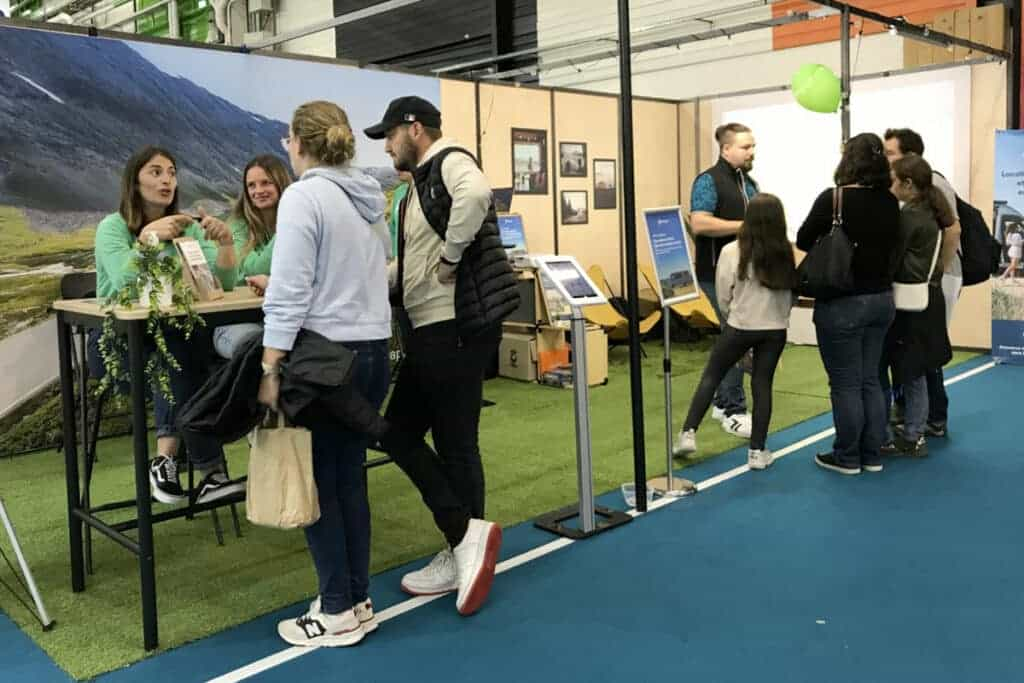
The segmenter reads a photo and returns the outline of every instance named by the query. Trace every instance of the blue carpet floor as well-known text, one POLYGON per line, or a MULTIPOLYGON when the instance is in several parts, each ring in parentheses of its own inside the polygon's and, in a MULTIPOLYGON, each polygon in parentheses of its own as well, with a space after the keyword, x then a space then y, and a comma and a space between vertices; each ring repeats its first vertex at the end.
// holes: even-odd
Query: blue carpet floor
MULTIPOLYGON (((1000 366, 950 386, 952 438, 931 440, 932 456, 922 460, 892 459, 881 473, 846 478, 814 466, 813 453, 829 448, 827 439, 786 456, 767 471, 744 474, 635 520, 632 524, 554 552, 499 576, 486 608, 470 619, 457 616, 451 595, 389 621, 356 648, 315 651, 256 676, 259 681, 333 680, 374 681, 602 681, 699 679, 709 681, 1007 681, 1024 679, 1024 653, 1013 634, 1024 605, 1019 579, 1024 550, 1017 493, 1024 470, 1016 429, 1020 422, 1016 388, 1024 381, 1024 367, 1000 366)), ((102 677, 102 681, 145 680, 149 683, 209 679, 284 649, 273 628, 278 619, 296 615, 301 605, 102 677)), ((23 654, 12 680, 63 680, 14 628, 15 648, 23 654)), ((555 538, 526 524, 506 531, 505 559, 548 542, 555 538)), ((404 600, 397 587, 403 568, 373 578, 372 594, 378 610, 404 600)), ((772 436, 768 445, 777 450, 832 425, 827 415, 772 436)), ((745 452, 737 451, 685 471, 688 478, 703 480, 745 462, 745 452)), ((8 680, 11 644, 0 616, 0 679, 8 680)), ((615 492, 598 501, 624 507, 615 492)), ((957 367, 958 374, 983 361, 957 367)))

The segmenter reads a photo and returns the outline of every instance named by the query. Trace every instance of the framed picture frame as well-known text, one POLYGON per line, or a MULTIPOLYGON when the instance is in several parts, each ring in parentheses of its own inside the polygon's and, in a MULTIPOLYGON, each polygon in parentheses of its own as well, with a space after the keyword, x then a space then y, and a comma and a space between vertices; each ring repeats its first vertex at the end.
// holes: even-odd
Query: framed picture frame
POLYGON ((547 145, 547 130, 511 128, 513 192, 519 194, 529 194, 544 195, 548 193, 547 145))
POLYGON ((594 159, 594 210, 617 209, 617 178, 616 159, 594 159))
POLYGON ((561 193, 561 225, 583 225, 588 223, 589 212, 588 199, 588 192, 585 190, 563 190, 561 193))
POLYGON ((586 143, 578 142, 559 142, 559 163, 560 175, 563 177, 587 177, 587 148, 586 143))

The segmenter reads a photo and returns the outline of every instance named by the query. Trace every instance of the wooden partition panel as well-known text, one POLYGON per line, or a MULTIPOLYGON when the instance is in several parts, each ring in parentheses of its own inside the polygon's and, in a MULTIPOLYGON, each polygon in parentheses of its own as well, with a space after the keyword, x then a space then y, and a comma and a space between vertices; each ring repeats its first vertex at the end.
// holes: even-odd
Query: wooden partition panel
POLYGON ((559 253, 574 255, 585 269, 595 264, 601 266, 613 288, 618 289, 620 285, 620 239, 622 202, 621 195, 621 166, 619 136, 619 115, 618 100, 615 96, 592 95, 562 92, 554 92, 555 129, 554 152, 559 198, 556 214, 559 253), (616 191, 614 208, 595 209, 595 163, 597 159, 614 160, 616 173, 615 187, 616 191), (559 143, 582 143, 586 145, 585 177, 565 176, 559 164, 559 143), (561 208, 561 192, 587 192, 588 215, 586 224, 565 224, 561 208))
POLYGON ((510 209, 522 215, 528 247, 532 254, 548 254, 555 253, 553 187, 553 173, 557 159, 557 150, 552 154, 553 147, 551 125, 551 91, 541 89, 489 84, 480 84, 479 119, 483 169, 493 187, 512 187, 512 151, 511 128, 547 130, 547 194, 514 194, 510 209))
MULTIPOLYGON (((1005 66, 998 64, 987 64, 972 67, 972 87, 971 104, 972 110, 970 203, 980 210, 991 228, 993 203, 995 138, 995 130, 1006 128, 1006 87, 1005 66)), ((954 310, 949 338, 954 346, 989 349, 991 345, 991 285, 987 283, 965 288, 954 310)))
MULTIPOLYGON (((636 208, 637 264, 651 264, 652 260, 647 233, 643 220, 643 209, 676 205, 680 203, 680 171, 678 104, 652 101, 636 101, 633 108, 634 122, 634 141, 636 208)), ((641 289, 645 288, 641 279, 641 289)))
POLYGON ((477 117, 475 97, 475 84, 469 82, 446 80, 442 79, 440 83, 442 122, 442 126, 445 136, 453 138, 470 151, 477 155, 477 117))

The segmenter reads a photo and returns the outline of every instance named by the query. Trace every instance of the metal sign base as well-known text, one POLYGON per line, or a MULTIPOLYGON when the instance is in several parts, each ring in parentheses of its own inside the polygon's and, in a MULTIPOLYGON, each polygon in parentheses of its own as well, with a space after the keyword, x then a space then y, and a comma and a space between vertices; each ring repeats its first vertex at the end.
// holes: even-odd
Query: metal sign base
POLYGON ((597 534, 633 521, 633 517, 624 512, 599 506, 593 508, 595 524, 593 529, 587 531, 582 528, 563 524, 568 520, 579 517, 580 511, 577 504, 538 517, 534 523, 535 527, 545 530, 560 536, 577 540, 591 537, 597 534))
POLYGON ((698 489, 696 485, 693 481, 676 477, 659 477, 651 479, 647 482, 649 488, 664 496, 679 497, 690 495, 697 493, 698 489))

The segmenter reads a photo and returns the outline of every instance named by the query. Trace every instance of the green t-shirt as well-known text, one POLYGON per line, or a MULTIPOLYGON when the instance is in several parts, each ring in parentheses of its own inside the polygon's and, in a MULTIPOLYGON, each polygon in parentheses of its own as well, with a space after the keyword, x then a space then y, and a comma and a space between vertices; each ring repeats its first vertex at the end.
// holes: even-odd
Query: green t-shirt
POLYGON ((249 227, 245 220, 240 218, 233 218, 227 223, 233 234, 235 248, 239 263, 237 279, 237 285, 245 284, 245 277, 256 275, 270 275, 273 248, 276 238, 275 234, 266 244, 254 247, 243 259, 243 252, 249 241, 249 227))
POLYGON ((392 200, 389 219, 389 228, 391 240, 391 258, 397 257, 397 239, 399 215, 399 209, 402 202, 408 193, 410 187, 409 183, 403 182, 394 189, 392 196, 392 200))
MULTIPOLYGON (((136 247, 137 237, 129 231, 125 220, 118 212, 105 217, 98 226, 96 231, 94 252, 97 274, 97 297, 101 299, 114 297, 125 285, 134 284, 137 274, 137 254, 136 247)), ((225 269, 216 266, 218 248, 217 243, 205 239, 203 229, 196 223, 192 223, 183 231, 182 236, 192 237, 198 241, 214 275, 217 277, 225 291, 234 290, 237 268, 225 269)), ((173 243, 166 242, 162 253, 169 255, 176 255, 173 243)))

